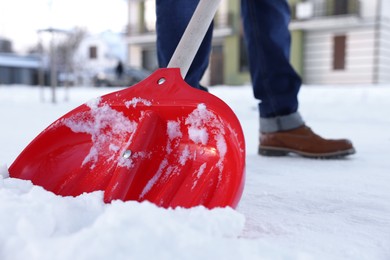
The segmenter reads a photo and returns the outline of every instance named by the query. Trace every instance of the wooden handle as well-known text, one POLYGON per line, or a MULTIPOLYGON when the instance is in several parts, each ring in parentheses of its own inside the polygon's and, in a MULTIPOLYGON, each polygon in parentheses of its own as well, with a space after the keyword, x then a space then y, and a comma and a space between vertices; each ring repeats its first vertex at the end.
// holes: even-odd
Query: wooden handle
POLYGON ((185 31, 170 61, 167 68, 180 68, 181 74, 184 79, 200 46, 214 17, 219 5, 220 0, 200 0, 200 1, 185 31))

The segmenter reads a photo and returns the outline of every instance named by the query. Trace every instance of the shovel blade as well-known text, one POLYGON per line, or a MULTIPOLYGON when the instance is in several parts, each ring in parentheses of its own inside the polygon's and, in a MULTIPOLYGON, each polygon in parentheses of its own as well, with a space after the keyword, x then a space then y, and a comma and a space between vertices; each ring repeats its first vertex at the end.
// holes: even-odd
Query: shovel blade
POLYGON ((64 196, 77 196, 85 192, 104 190, 104 201, 121 200, 149 201, 163 207, 191 207, 201 205, 209 208, 229 206, 236 207, 242 194, 245 174, 245 142, 240 123, 231 109, 222 101, 211 94, 190 87, 181 78, 179 69, 159 69, 146 79, 134 86, 95 99, 74 109, 51 124, 26 147, 9 168, 10 176, 28 180, 56 194, 64 196))

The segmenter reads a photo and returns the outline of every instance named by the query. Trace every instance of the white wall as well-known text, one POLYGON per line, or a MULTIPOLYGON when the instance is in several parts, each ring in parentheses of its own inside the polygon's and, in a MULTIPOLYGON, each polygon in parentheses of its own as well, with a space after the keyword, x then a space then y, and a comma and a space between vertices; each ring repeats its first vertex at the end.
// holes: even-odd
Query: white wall
POLYGON ((378 7, 379 1, 389 1, 387 0, 360 0, 361 8, 361 16, 364 18, 371 18, 376 16, 377 14, 378 7))
POLYGON ((90 79, 95 75, 109 68, 114 68, 117 64, 119 59, 125 62, 127 58, 126 55, 127 49, 124 40, 122 41, 120 36, 116 34, 109 32, 105 32, 97 35, 89 36, 82 41, 77 51, 75 63, 78 68, 77 72, 82 79, 83 77, 83 84, 91 84, 90 79), (97 49, 97 55, 96 59, 90 59, 89 54, 89 50, 91 46, 95 46, 97 49))
POLYGON ((139 18, 140 15, 139 12, 138 4, 139 6, 139 1, 129 0, 128 3, 128 23, 130 26, 131 27, 136 27, 138 26, 139 18))
POLYGON ((378 36, 377 34, 378 42, 377 44, 378 48, 377 56, 378 61, 377 78, 378 83, 390 83, 390 22, 388 18, 382 18, 379 27, 378 36))
POLYGON ((382 19, 386 19, 386 20, 390 19, 390 1, 388 0, 381 0, 380 6, 380 10, 382 19))
POLYGON ((338 83, 353 84, 360 84, 371 83, 373 79, 374 57, 373 59, 374 47, 374 29, 355 29, 347 31, 316 31, 306 32, 305 36, 304 59, 304 82, 307 84, 334 84, 338 83), (346 61, 345 70, 333 70, 333 37, 336 35, 347 35, 346 46, 346 61))
POLYGON ((128 57, 129 64, 130 66, 142 68, 142 47, 137 45, 129 45, 128 50, 129 48, 129 59, 128 57))

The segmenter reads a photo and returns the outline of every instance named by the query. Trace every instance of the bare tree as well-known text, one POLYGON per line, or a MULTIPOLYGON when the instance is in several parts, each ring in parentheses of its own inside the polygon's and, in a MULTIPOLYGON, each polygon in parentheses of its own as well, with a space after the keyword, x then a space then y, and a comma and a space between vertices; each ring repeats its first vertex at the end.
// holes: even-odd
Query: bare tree
POLYGON ((67 37, 63 38, 63 40, 59 42, 56 47, 57 59, 58 66, 61 72, 62 72, 67 76, 65 81, 66 87, 69 83, 69 76, 74 74, 75 70, 76 70, 75 66, 76 66, 74 57, 77 50, 80 44, 86 36, 87 34, 86 30, 82 28, 76 27, 69 33, 67 37))
MULTIPOLYGON (((87 35, 87 31, 84 29, 76 26, 73 30, 69 31, 51 28, 39 30, 39 40, 37 44, 29 48, 28 53, 33 54, 40 54, 42 61, 47 60, 47 67, 42 64, 42 67, 40 73, 40 85, 44 86, 44 74, 49 71, 45 70, 50 67, 50 72, 51 86, 53 90, 53 95, 52 99, 54 104, 56 101, 55 94, 55 90, 57 83, 57 79, 58 75, 61 75, 66 88, 74 80, 73 75, 79 68, 76 68, 75 59, 75 54, 80 44, 87 35), (41 34, 48 36, 49 37, 41 37, 41 34)), ((67 90, 65 99, 68 99, 67 90)))

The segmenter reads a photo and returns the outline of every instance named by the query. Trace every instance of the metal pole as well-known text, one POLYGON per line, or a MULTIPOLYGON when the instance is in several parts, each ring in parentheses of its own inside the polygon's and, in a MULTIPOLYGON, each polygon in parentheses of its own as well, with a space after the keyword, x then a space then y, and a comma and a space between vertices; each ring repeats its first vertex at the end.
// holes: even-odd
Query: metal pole
POLYGON ((51 81, 52 99, 52 103, 56 103, 56 95, 57 77, 57 64, 56 53, 54 43, 54 31, 52 31, 51 34, 50 50, 51 62, 51 81))
POLYGON ((38 74, 38 83, 40 87, 40 98, 41 102, 44 102, 44 87, 45 83, 44 64, 44 50, 43 45, 41 32, 39 31, 38 30, 39 46, 40 62, 40 66, 38 74))

